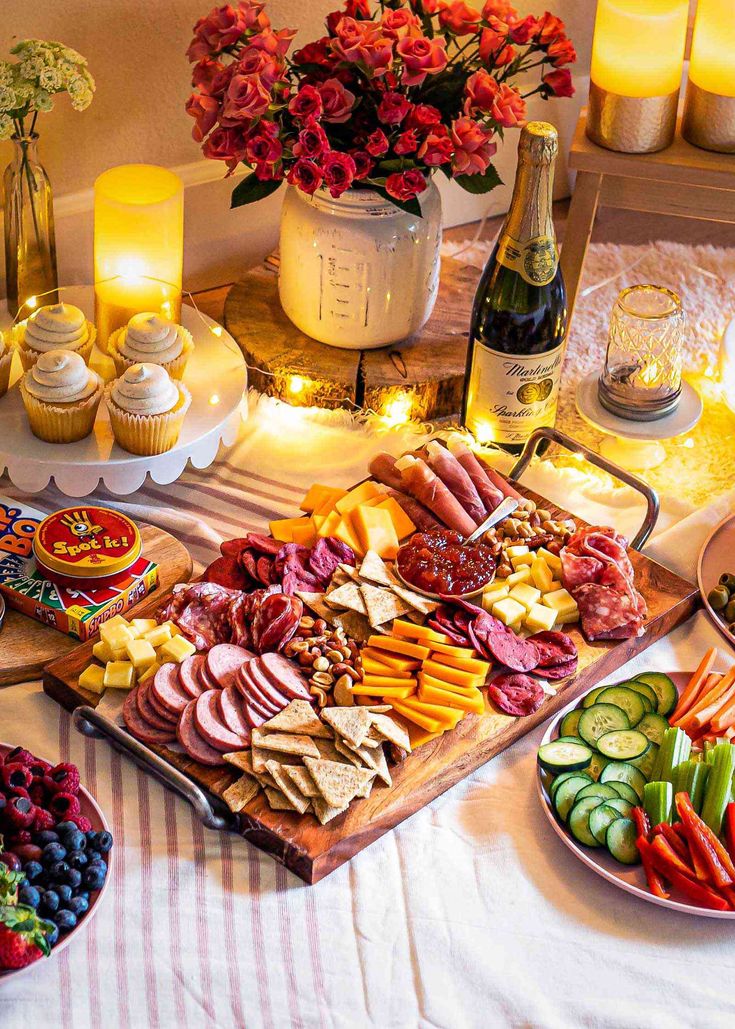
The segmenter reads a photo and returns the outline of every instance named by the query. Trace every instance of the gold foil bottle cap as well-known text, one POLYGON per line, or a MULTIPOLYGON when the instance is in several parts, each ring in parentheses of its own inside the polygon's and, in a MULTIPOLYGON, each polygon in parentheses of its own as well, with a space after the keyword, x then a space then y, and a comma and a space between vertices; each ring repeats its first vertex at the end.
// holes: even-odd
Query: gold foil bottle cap
POLYGON ((522 129, 518 146, 519 159, 534 164, 551 164, 558 153, 558 134, 556 129, 552 124, 541 121, 528 122, 522 129))

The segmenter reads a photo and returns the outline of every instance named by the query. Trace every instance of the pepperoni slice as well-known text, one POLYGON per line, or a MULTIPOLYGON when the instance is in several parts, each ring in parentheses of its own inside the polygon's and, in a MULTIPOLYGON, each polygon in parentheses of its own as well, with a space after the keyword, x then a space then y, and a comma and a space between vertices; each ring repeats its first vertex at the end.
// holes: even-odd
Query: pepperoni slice
POLYGON ((249 651, 242 647, 232 644, 223 643, 213 646, 207 654, 205 667, 208 679, 212 680, 219 688, 224 689, 235 684, 235 678, 237 671, 242 664, 252 659, 254 655, 249 651))
POLYGON ((181 687, 190 699, 195 699, 206 689, 199 678, 199 669, 203 666, 206 659, 205 655, 201 654, 195 654, 186 658, 179 666, 179 678, 181 687))
POLYGON ((540 667, 535 673, 546 679, 555 680, 565 678, 575 673, 577 669, 578 662, 576 658, 569 661, 549 667, 540 667))
POLYGON ((142 742, 148 745, 154 744, 162 745, 172 742, 176 737, 173 731, 165 731, 154 727, 141 717, 137 704, 137 694, 140 687, 136 686, 128 694, 123 705, 122 713, 124 722, 132 735, 142 742))
POLYGON ((194 703, 194 722, 196 729, 209 746, 223 753, 242 749, 246 746, 248 741, 244 738, 234 733, 225 725, 218 708, 218 691, 214 690, 200 695, 194 703))
POLYGON ((221 754, 214 748, 210 747, 198 732, 194 723, 194 711, 197 701, 192 699, 184 710, 177 726, 176 737, 188 755, 194 760, 204 765, 214 767, 224 764, 221 754))
POLYGON ((226 726, 237 735, 249 740, 250 734, 250 727, 245 717, 244 708, 244 701, 241 695, 233 685, 220 692, 218 698, 219 711, 226 726))
POLYGON ((177 718, 183 711, 191 697, 186 693, 180 683, 179 666, 172 662, 167 662, 158 669, 153 678, 149 698, 154 705, 158 701, 158 708, 177 718))
POLYGON ((538 682, 527 675, 519 674, 501 674, 491 681, 488 687, 488 695, 500 710, 510 715, 519 716, 528 716, 540 708, 544 698, 544 691, 538 682))

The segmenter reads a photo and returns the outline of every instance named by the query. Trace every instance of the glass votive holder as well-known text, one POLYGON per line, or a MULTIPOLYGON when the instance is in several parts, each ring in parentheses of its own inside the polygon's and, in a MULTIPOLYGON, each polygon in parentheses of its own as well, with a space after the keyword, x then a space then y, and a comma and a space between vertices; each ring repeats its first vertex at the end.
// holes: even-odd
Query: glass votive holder
POLYGON ((682 352, 686 320, 679 296, 665 287, 646 284, 628 287, 620 293, 612 309, 605 365, 599 381, 598 396, 602 406, 616 416, 637 421, 655 420, 671 414, 677 406, 681 392, 682 352))

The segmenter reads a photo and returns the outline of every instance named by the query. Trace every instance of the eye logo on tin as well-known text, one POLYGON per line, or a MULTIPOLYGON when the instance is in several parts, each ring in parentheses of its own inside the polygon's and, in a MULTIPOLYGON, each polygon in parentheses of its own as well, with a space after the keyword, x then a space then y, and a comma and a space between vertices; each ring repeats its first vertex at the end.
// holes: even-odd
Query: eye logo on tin
POLYGON ((81 510, 67 513, 59 519, 60 523, 68 528, 73 535, 82 539, 96 536, 105 531, 104 527, 93 522, 86 510, 81 510))
POLYGON ((34 546, 36 557, 49 568, 62 574, 90 574, 93 569, 109 574, 115 569, 136 559, 140 550, 140 536, 134 523, 124 515, 111 509, 90 506, 83 508, 69 508, 48 516, 39 527, 34 546))

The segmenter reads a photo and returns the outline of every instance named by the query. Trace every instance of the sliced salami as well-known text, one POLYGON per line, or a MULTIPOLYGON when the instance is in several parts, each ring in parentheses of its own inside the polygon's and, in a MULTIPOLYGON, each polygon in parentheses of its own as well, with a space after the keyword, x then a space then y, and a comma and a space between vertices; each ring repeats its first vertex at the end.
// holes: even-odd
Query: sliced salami
POLYGON ((210 649, 206 656, 206 662, 205 667, 207 678, 212 680, 219 688, 223 689, 234 685, 236 672, 243 663, 252 659, 254 655, 244 648, 233 644, 224 643, 216 645, 210 649))
POLYGON ((537 681, 526 675, 520 674, 502 674, 493 679, 488 688, 488 696, 502 711, 510 715, 519 716, 527 716, 538 710, 542 703, 545 695, 543 689, 537 681))
POLYGON ((169 662, 162 665, 156 672, 151 686, 150 697, 152 703, 157 702, 163 710, 173 716, 178 717, 183 711, 186 705, 191 698, 184 690, 180 683, 179 670, 178 664, 169 662))
POLYGON ((223 753, 243 749, 249 742, 244 738, 234 733, 225 725, 218 708, 218 691, 214 690, 203 694, 194 702, 194 723, 199 733, 209 746, 223 753))
POLYGON ((136 686, 128 694, 123 705, 122 713, 125 724, 132 735, 140 741, 148 745, 155 744, 162 745, 172 742, 176 737, 173 731, 157 729, 141 717, 137 704, 137 693, 140 687, 136 686))
POLYGON ((492 659, 514 671, 525 672, 536 668, 539 662, 539 651, 533 643, 518 636, 498 619, 483 611, 473 619, 469 626, 469 635, 474 647, 488 659, 492 659))
POLYGON ((244 699, 234 686, 230 686, 220 692, 218 698, 219 711, 226 726, 237 735, 249 740, 250 734, 250 728, 244 714, 244 699))
POLYGON ((538 668, 547 669, 556 665, 565 664, 577 659, 578 653, 576 645, 572 639, 565 633, 554 630, 549 631, 541 631, 528 638, 537 648, 539 655, 538 668))
POLYGON ((276 712, 281 710, 288 705, 290 698, 280 691, 272 682, 261 666, 260 660, 252 663, 248 670, 249 674, 255 685, 259 694, 263 697, 266 703, 265 706, 274 708, 276 712))
POLYGON ((184 692, 188 695, 190 699, 196 699, 206 688, 203 684, 200 678, 199 671, 204 664, 206 659, 205 655, 201 654, 197 654, 187 657, 179 666, 179 676, 180 684, 184 692))
POLYGON ((575 673, 577 669, 578 661, 574 658, 567 662, 544 668, 540 667, 534 671, 542 678, 553 680, 565 678, 575 673))
POLYGON ((215 749, 209 746, 196 729, 194 721, 194 711, 197 701, 192 699, 184 710, 177 726, 176 737, 188 755, 194 760, 204 765, 214 767, 224 764, 221 754, 215 749))
POLYGON ((262 654, 259 660, 259 665, 276 688, 289 699, 304 699, 312 703, 314 698, 310 695, 307 682, 295 664, 283 655, 276 653, 262 654))
POLYGON ((271 717, 276 714, 282 709, 281 705, 272 704, 261 691, 252 673, 252 669, 249 665, 247 668, 243 668, 238 674, 237 687, 245 700, 254 704, 256 708, 268 717, 271 717))
POLYGON ((138 688, 136 698, 137 709, 142 718, 152 726, 163 731, 174 731, 176 726, 177 718, 169 716, 165 717, 157 712, 153 707, 150 701, 149 696, 151 685, 150 679, 138 688))

